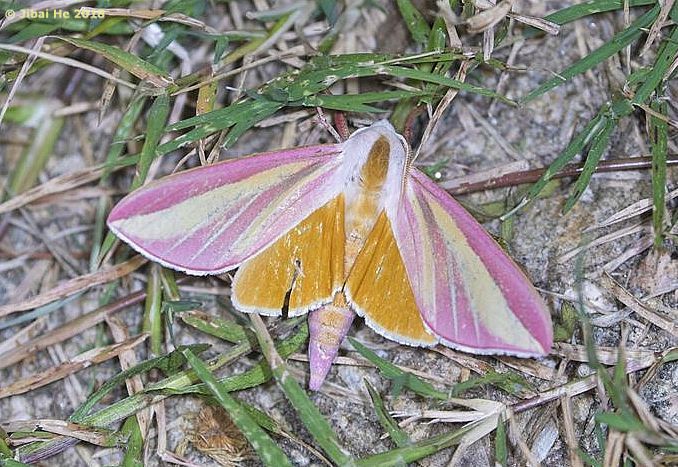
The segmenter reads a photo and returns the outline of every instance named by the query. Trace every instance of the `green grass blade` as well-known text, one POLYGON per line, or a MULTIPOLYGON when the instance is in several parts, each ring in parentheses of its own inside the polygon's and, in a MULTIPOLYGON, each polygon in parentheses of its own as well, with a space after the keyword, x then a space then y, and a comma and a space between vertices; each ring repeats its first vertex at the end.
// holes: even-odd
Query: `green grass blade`
POLYGON ((469 424, 455 431, 434 436, 412 444, 408 446, 398 448, 362 459, 357 462, 357 466, 371 467, 375 466, 384 467, 398 467, 408 463, 412 463, 418 460, 460 443, 463 437, 469 430, 473 428, 473 424, 469 424))
POLYGON ((61 40, 71 43, 77 47, 89 50, 101 55, 121 68, 140 79, 148 82, 159 88, 163 88, 172 83, 172 79, 167 75, 165 71, 155 65, 146 61, 135 55, 113 46, 99 42, 90 41, 71 37, 60 37, 61 40))
POLYGON ((159 142, 166 124, 170 109, 170 102, 168 94, 163 94, 156 97, 148 112, 147 125, 147 129, 143 146, 140 155, 136 176, 132 183, 130 190, 135 190, 144 184, 150 167, 153 161, 158 155, 157 151, 159 142))
POLYGON ((516 102, 490 89, 478 86, 440 75, 436 73, 399 66, 383 65, 376 68, 377 74, 383 74, 395 77, 408 78, 441 85, 450 88, 479 95, 496 99, 510 105, 516 105, 516 102))
POLYGON ((40 174, 47 164, 62 131, 64 123, 64 118, 60 117, 55 118, 50 115, 54 110, 49 102, 35 102, 33 112, 46 114, 39 125, 33 130, 30 143, 22 153, 16 165, 10 174, 7 185, 7 194, 0 193, 0 202, 8 196, 16 195, 34 186, 40 174))
POLYGON ((223 319, 213 315, 200 311, 193 310, 181 313, 180 319, 187 324, 205 333, 223 340, 236 344, 244 342, 256 343, 256 338, 253 333, 233 321, 223 319))
POLYGON ((0 464, 4 467, 31 467, 31 465, 14 460, 11 456, 6 455, 2 453, 0 453, 0 464))
POLYGON ((529 382, 517 373, 510 371, 502 373, 490 371, 485 374, 470 378, 467 380, 454 385, 450 393, 451 397, 456 397, 471 389, 487 385, 492 385, 499 388, 512 395, 517 395, 526 388, 530 387, 529 382))
POLYGON ((420 379, 411 373, 403 371, 391 363, 381 358, 361 343, 350 337, 348 337, 351 344, 360 354, 374 364, 381 372, 385 377, 392 380, 394 384, 394 389, 397 393, 401 388, 405 387, 416 393, 425 397, 431 397, 436 399, 445 400, 449 399, 449 394, 435 389, 432 385, 427 382, 420 379))
MULTIPOLYGON (((120 120, 115 132, 106 157, 106 170, 100 180, 100 186, 106 186, 111 172, 113 168, 120 160, 135 124, 139 118, 146 102, 146 98, 138 94, 130 104, 120 120)), ((93 245, 90 257, 90 271, 94 272, 102 259, 108 252, 112 246, 116 238, 111 232, 108 232, 104 239, 104 224, 101 224, 100 229, 95 230, 93 237, 93 245)), ((101 197, 97 207, 97 217, 104 218, 109 208, 107 200, 101 197)))
MULTIPOLYGON (((245 372, 223 378, 219 382, 229 391, 242 390, 258 386, 270 380, 273 376, 270 368, 264 359, 245 372)), ((171 379, 148 386, 147 391, 158 391, 169 394, 207 394, 206 390, 203 384, 190 385, 191 380, 188 374, 179 379, 171 379)), ((308 328, 305 322, 295 334, 287 338, 277 345, 277 351, 282 358, 286 358, 293 353, 298 351, 308 339, 308 328)), ((232 352, 238 351, 239 356, 252 350, 252 346, 247 341, 232 349, 232 352)))
POLYGON ((565 83, 574 77, 587 71, 622 50, 641 36, 646 28, 650 26, 657 17, 660 10, 659 5, 655 5, 653 8, 634 21, 628 28, 617 34, 609 41, 588 55, 579 60, 553 78, 547 81, 526 95, 521 101, 521 103, 526 103, 531 101, 560 85, 565 83))
POLYGON ((292 466, 292 464, 285 454, 260 426, 256 422, 237 400, 232 397, 221 385, 210 371, 203 361, 188 349, 184 349, 183 353, 188 362, 219 403, 228 413, 232 420, 248 440, 259 456, 260 460, 266 465, 271 467, 292 466))
POLYGON ((7 43, 12 44, 18 44, 34 38, 48 35, 60 28, 59 24, 40 23, 34 22, 21 29, 7 40, 7 43))
POLYGON ((508 456, 507 435, 505 426, 505 422, 499 421, 496 428, 495 437, 495 465, 502 466, 508 466, 508 456))
POLYGON ((537 182, 534 183, 527 194, 519 201, 515 207, 501 217, 502 221, 513 215, 518 211, 538 197, 540 193, 559 171, 563 169, 570 161, 576 157, 601 129, 605 123, 603 119, 605 113, 609 111, 609 105, 605 105, 594 118, 592 118, 570 143, 549 166, 537 182))
POLYGON ((317 444, 336 465, 349 466, 354 465, 354 459, 339 442, 326 419, 319 411, 296 380, 289 372, 283 360, 276 350, 272 340, 261 318, 257 315, 252 315, 251 317, 260 346, 278 384, 308 430, 314 438, 317 444))
MULTIPOLYGON (((546 16, 545 19, 561 25, 592 15, 612 11, 624 9, 624 0, 592 0, 585 2, 579 3, 562 9, 546 16)), ((633 7, 652 5, 656 4, 656 0, 628 0, 628 6, 633 7)))
POLYGON ((7 433, 0 427, 0 460, 13 457, 13 453, 5 441, 8 437, 7 433))
POLYGON ((417 10, 410 0, 397 0, 397 6, 414 41, 423 46, 428 42, 430 31, 430 29, 422 14, 417 10))
POLYGON ((374 387, 365 379, 365 384, 367 388, 380 424, 389 435, 392 440, 399 448, 411 444, 408 434, 399 428, 398 424, 388 412, 381 397, 374 387))
POLYGON ((125 444, 124 455, 121 465, 123 467, 143 467, 144 447, 144 441, 136 416, 130 416, 125 421, 121 429, 121 433, 127 435, 127 443, 125 444))
POLYGON ((564 206, 563 213, 567 213, 572 208, 583 193, 588 185, 594 172, 596 167, 609 143, 611 135, 616 126, 618 120, 614 118, 604 117, 603 121, 604 125, 599 132, 595 135, 590 149, 587 155, 582 172, 575 182, 573 189, 564 206))
MULTIPOLYGON (((665 199, 667 176, 667 169, 666 164, 668 148, 668 125, 667 121, 655 115, 650 115, 650 139, 652 151, 652 180, 653 202, 653 226, 655 238, 655 246, 660 246, 663 240, 664 228, 665 199)), ((668 115, 668 103, 663 100, 655 100, 651 106, 652 110, 665 117, 668 115)))
POLYGON ((595 415, 595 420, 600 423, 608 425, 610 427, 622 432, 645 431, 645 425, 638 419, 625 413, 602 412, 595 415))
MULTIPOLYGON (((83 422, 93 407, 117 387, 124 384, 126 380, 134 376, 142 374, 156 368, 161 370, 166 374, 174 373, 186 361, 181 352, 183 346, 169 354, 144 361, 119 373, 106 381, 96 392, 89 396, 86 400, 69 418, 69 420, 78 423, 83 422)), ((208 348, 209 344, 195 344, 188 347, 195 353, 200 353, 208 348)))
MULTIPOLYGON (((662 44, 653 65, 645 78, 643 83, 636 92, 632 102, 634 104, 641 104, 647 102, 649 98, 665 77, 666 73, 675 61, 678 54, 678 26, 673 25, 671 34, 662 44)), ((673 10, 678 10, 678 5, 674 5, 673 10)))
MULTIPOLYGON (((209 136, 217 132, 231 127, 241 122, 247 122, 250 126, 273 114, 284 107, 283 103, 271 101, 264 99, 237 102, 225 108, 190 118, 169 126, 165 131, 174 131, 194 126, 195 128, 180 136, 159 146, 158 153, 163 155, 209 136)), ((229 141, 233 139, 233 133, 229 132, 229 141)))
POLYGON ((162 290, 160 276, 160 267, 157 263, 150 266, 150 273, 147 282, 146 294, 142 330, 150 334, 150 346, 152 355, 158 355, 162 354, 163 338, 163 322, 161 314, 162 298, 162 290))
POLYGON ((426 90, 418 91, 413 91, 400 90, 396 91, 371 92, 354 95, 326 95, 318 94, 302 100, 303 106, 318 107, 322 107, 326 109, 337 110, 349 112, 383 112, 386 110, 367 105, 368 103, 377 102, 385 102, 391 100, 399 100, 414 97, 419 97, 430 96, 432 93, 426 90))

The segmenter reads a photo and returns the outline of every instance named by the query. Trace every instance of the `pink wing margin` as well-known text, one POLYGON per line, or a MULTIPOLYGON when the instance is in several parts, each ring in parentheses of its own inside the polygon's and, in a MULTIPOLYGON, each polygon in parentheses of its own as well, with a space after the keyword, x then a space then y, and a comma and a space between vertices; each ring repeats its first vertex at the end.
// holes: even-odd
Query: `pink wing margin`
POLYGON ((340 145, 318 145, 264 153, 197 168, 175 174, 151 183, 125 197, 113 209, 108 218, 108 227, 119 237, 145 256, 165 266, 196 275, 217 274, 233 269, 245 260, 269 245, 339 193, 342 188, 338 175, 342 155, 340 145))
POLYGON ((418 307, 426 324, 444 345, 473 353, 486 354, 506 354, 526 357, 546 355, 552 346, 552 327, 549 311, 538 293, 521 270, 467 211, 447 193, 417 169, 412 168, 407 181, 403 198, 389 213, 397 243, 401 252, 418 307))

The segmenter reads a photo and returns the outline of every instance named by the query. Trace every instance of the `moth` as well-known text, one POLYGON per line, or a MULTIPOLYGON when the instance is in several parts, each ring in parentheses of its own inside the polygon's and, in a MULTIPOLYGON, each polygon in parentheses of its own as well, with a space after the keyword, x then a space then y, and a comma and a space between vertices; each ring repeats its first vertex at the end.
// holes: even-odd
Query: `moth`
POLYGON ((286 306, 289 317, 309 313, 310 390, 319 390, 357 313, 376 333, 402 344, 425 347, 441 344, 470 353, 534 357, 548 354, 552 344, 552 327, 549 311, 528 278, 474 218, 463 207, 412 164, 409 145, 386 120, 356 131, 344 142, 268 152, 192 169, 157 180, 128 195, 115 206, 108 218, 108 228, 138 252, 164 266, 193 275, 220 274, 238 268, 232 283, 232 303, 239 311, 279 317, 286 306))

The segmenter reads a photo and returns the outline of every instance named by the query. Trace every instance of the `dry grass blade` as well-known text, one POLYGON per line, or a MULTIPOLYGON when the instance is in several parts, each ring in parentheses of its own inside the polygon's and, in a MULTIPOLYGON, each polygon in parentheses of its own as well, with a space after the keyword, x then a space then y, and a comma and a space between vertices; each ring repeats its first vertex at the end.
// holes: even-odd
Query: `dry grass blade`
POLYGON ((581 253, 595 247, 618 240, 626 236, 644 233, 651 232, 651 226, 646 222, 643 223, 631 225, 602 236, 583 245, 575 248, 563 254, 556 259, 560 262, 566 262, 576 258, 581 253))
POLYGON ((77 60, 39 51, 35 51, 19 46, 8 44, 4 44, 0 43, 0 50, 23 53, 45 59, 55 63, 59 63, 63 65, 83 70, 113 81, 119 84, 127 87, 131 89, 136 89, 136 85, 130 82, 120 79, 101 69, 77 60))
MULTIPOLYGON (((47 317, 42 317, 33 321, 33 322, 16 332, 0 344, 0 361, 2 361, 3 354, 8 353, 21 347, 35 338, 36 335, 43 331, 47 323, 47 317)), ((0 370, 2 367, 0 364, 0 370)))
MULTIPOLYGON (((645 198, 623 209, 606 219, 587 228, 583 232, 585 233, 595 229, 606 227, 611 225, 631 218, 652 210, 653 202, 652 198, 645 198)), ((667 201, 673 200, 674 198, 678 197, 678 188, 667 193, 666 197, 667 201)))
MULTIPOLYGON (((107 324, 116 343, 119 344, 129 340, 130 338, 127 326, 118 317, 114 316, 106 315, 105 318, 107 324)), ((133 347, 120 352, 119 356, 120 368, 124 371, 135 366, 139 363, 133 347)), ((150 428, 153 411, 153 407, 138 411, 136 415, 140 430, 142 434, 146 434, 150 428)), ((138 374, 126 380, 128 394, 131 395, 142 392, 144 388, 144 384, 140 374, 138 374)))
POLYGON ((56 177, 17 195, 5 202, 0 204, 0 214, 10 212, 27 205, 44 197, 55 194, 64 192, 99 179, 106 170, 104 164, 72 172, 56 177))
POLYGON ((656 20, 652 25, 645 43, 640 51, 639 56, 642 56, 649 51, 655 41, 656 41, 660 34, 661 28, 666 25, 666 21, 675 2, 675 0, 665 0, 662 5, 660 12, 656 20))
POLYGON ((495 127, 476 110, 474 106, 465 106, 466 109, 480 125, 497 144, 503 150, 514 160, 521 160, 527 158, 518 151, 499 133, 495 127))
POLYGON ((132 349, 145 341, 148 336, 146 333, 119 343, 92 349, 81 354, 64 363, 48 369, 40 373, 17 381, 7 386, 0 387, 0 399, 30 391, 62 379, 81 370, 100 363, 115 357, 122 353, 132 349))
POLYGON ((23 63, 19 73, 10 90, 0 110, 0 126, 1 126, 7 111, 13 98, 27 74, 37 57, 37 53, 42 46, 45 38, 38 38, 30 51, 29 55, 23 63))
MULTIPOLYGON (((506 15, 507 16, 516 20, 517 21, 527 25, 541 30, 551 35, 557 35, 560 31, 560 27, 558 24, 543 18, 515 13, 509 10, 506 15)), ((496 8, 500 5, 495 5, 487 0, 475 0, 475 6, 480 9, 488 11, 489 9, 496 8)))
MULTIPOLYGON (((460 90, 456 89, 450 88, 445 94, 436 108, 423 133, 421 141, 414 154, 413 161, 417 159, 421 150, 425 146, 438 123, 451 103, 458 94, 460 90)), ((455 79, 461 82, 465 81, 469 65, 468 61, 462 63, 455 77, 455 79)))
POLYGON ((82 7, 78 10, 86 15, 88 14, 102 14, 108 17, 116 17, 135 18, 147 20, 153 20, 165 22, 172 22, 189 26, 196 29, 201 30, 209 34, 219 34, 219 31, 196 19, 181 13, 168 13, 164 10, 156 9, 137 9, 115 8, 100 8, 82 7))
MULTIPOLYGON (((651 365, 659 358, 657 352, 649 350, 642 350, 624 349, 623 354, 624 358, 624 363, 627 367, 640 368, 645 368, 651 365)), ((588 350, 585 346, 565 343, 559 343, 554 346, 553 353, 569 360, 588 363, 589 359, 588 350)), ((616 347, 609 347, 597 346, 595 350, 596 359, 603 365, 614 366, 619 363, 620 349, 616 347)))
POLYGON ((496 5, 494 5, 489 2, 476 2, 476 6, 480 8, 486 4, 490 7, 466 20, 467 27, 470 33, 477 33, 485 31, 493 27, 506 17, 513 6, 514 0, 503 0, 496 5))
POLYGON ((69 296, 92 287, 106 283, 127 275, 146 263, 146 259, 138 255, 131 259, 115 266, 103 269, 97 272, 81 276, 64 282, 52 289, 46 292, 27 300, 0 306, 0 317, 22 311, 30 310, 69 296))
POLYGON ((457 31, 455 25, 457 21, 456 16, 453 12, 449 1, 441 0, 437 0, 436 5, 445 23, 446 28, 451 48, 457 48, 461 49, 463 44, 460 39, 457 31))
POLYGON ((610 429, 606 441, 603 462, 603 467, 612 467, 620 465, 624 449, 626 434, 618 431, 614 429, 610 429))
POLYGON ((41 336, 34 338, 3 353, 0 353, 0 369, 6 368, 50 346, 73 337, 103 321, 106 317, 127 307, 141 302, 145 297, 145 292, 137 292, 124 298, 85 314, 61 326, 51 330, 41 336))
MULTIPOLYGON (((40 2, 34 3, 30 5, 30 11, 41 12, 47 10, 56 10, 65 9, 70 6, 82 3, 85 3, 85 0, 48 0, 40 2)), ((6 28, 10 25, 23 19, 22 14, 23 10, 18 10, 14 16, 7 16, 3 17, 3 21, 0 22, 0 30, 6 28)))
POLYGON ((669 319, 664 317, 659 314, 648 305, 635 297, 627 290, 617 282, 607 273, 601 275, 602 284, 613 296, 640 316, 656 326, 668 332, 675 337, 678 337, 678 324, 669 319))
POLYGON ((579 447, 576 435, 571 396, 565 395, 561 400, 561 409, 563 417, 564 432, 568 450, 568 455, 571 467, 583 467, 583 463, 578 454, 579 447))
POLYGON ((536 360, 518 358, 516 357, 501 356, 496 358, 507 366, 527 375, 535 377, 545 381, 558 382, 564 382, 564 378, 558 374, 558 370, 536 360))
POLYGON ((49 419, 38 419, 36 420, 24 420, 18 421, 0 422, 0 428, 7 432, 32 432, 37 430, 41 430, 45 432, 69 437, 87 442, 99 446, 110 446, 115 444, 115 442, 122 442, 123 440, 113 435, 111 431, 89 427, 66 421, 49 419))
MULTIPOLYGON (((595 374, 566 383, 549 390, 543 391, 537 396, 531 399, 519 402, 510 407, 516 413, 532 409, 554 401, 566 396, 573 397, 584 393, 596 388, 599 383, 599 377, 595 374)), ((635 366, 628 366, 626 369, 627 373, 631 373, 646 369, 651 365, 639 365, 635 366)))

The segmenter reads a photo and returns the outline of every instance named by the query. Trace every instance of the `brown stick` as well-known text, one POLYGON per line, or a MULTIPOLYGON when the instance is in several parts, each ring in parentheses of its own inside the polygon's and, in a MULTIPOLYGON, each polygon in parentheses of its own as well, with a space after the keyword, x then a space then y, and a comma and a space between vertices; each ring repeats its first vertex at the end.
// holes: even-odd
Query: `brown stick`
MULTIPOLYGON (((457 187, 449 189, 448 192, 453 195, 458 195, 505 187, 537 182, 543 174, 548 169, 544 168, 509 173, 498 177, 497 177, 478 182, 463 184, 457 187)), ((652 158, 648 156, 619 159, 613 159, 601 161, 595 171, 595 173, 600 173, 621 171, 644 170, 649 170, 652 165, 652 158)), ((583 164, 569 164, 559 172, 553 176, 554 179, 565 178, 577 176, 583 171, 583 164)), ((668 156, 666 162, 667 166, 674 166, 678 165, 678 156, 668 156)))

